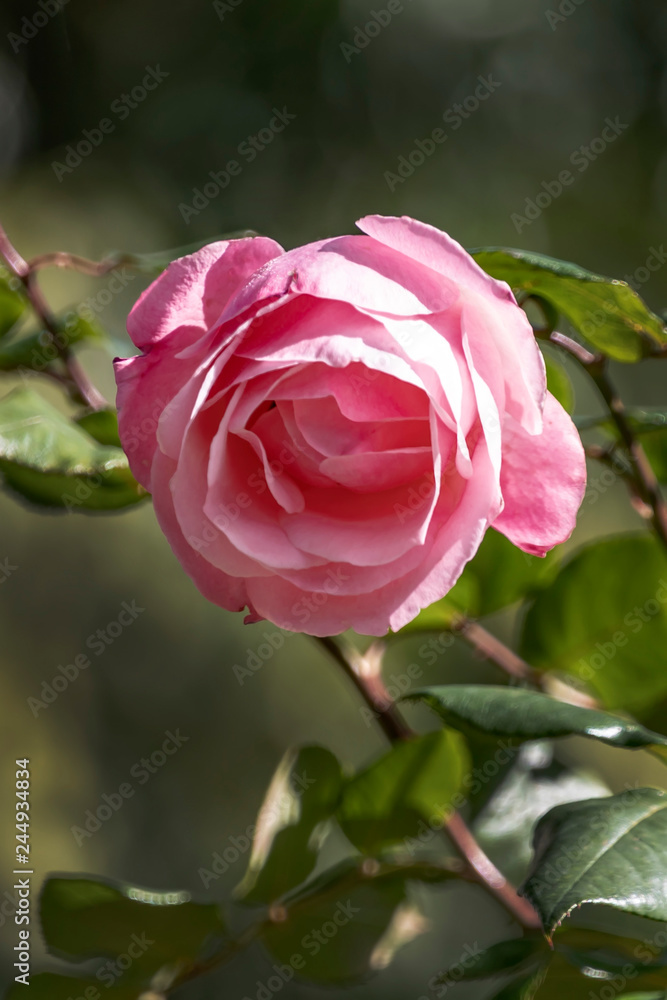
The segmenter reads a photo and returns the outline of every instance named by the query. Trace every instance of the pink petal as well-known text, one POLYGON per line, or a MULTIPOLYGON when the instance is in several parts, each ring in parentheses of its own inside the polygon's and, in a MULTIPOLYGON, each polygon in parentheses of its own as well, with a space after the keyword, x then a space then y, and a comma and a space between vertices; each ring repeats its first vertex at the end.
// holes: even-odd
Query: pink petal
POLYGON ((362 308, 407 316, 447 309, 459 298, 456 284, 370 238, 357 235, 335 237, 294 249, 275 259, 255 275, 229 304, 221 318, 225 320, 264 296, 294 292, 325 299, 340 300, 362 308))
POLYGON ((482 328, 479 345, 482 351, 490 338, 494 340, 500 353, 507 376, 508 409, 532 433, 540 433, 540 417, 546 386, 543 361, 525 313, 518 306, 509 286, 504 282, 491 278, 456 241, 436 228, 409 218, 368 216, 358 221, 359 228, 382 244, 390 247, 455 282, 465 300, 473 305, 467 316, 477 319, 477 326, 482 328))
POLYGON ((154 504, 157 519, 176 557, 203 595, 212 602, 231 611, 241 611, 248 603, 246 580, 227 574, 216 568, 186 541, 180 524, 174 512, 170 483, 175 467, 173 460, 158 452, 152 472, 152 477, 155 485, 154 504))
POLYGON ((493 523, 493 527, 504 533, 514 544, 527 552, 542 556, 554 546, 565 541, 574 530, 577 514, 585 491, 586 471, 584 450, 578 433, 569 416, 552 395, 548 392, 544 410, 544 432, 538 436, 529 436, 522 427, 509 417, 503 435, 503 463, 501 473, 501 488, 506 507, 493 523))
POLYGON ((282 248, 272 240, 262 237, 212 243, 192 254, 174 261, 168 267, 142 294, 129 315, 127 326, 129 335, 137 347, 146 348, 155 344, 169 334, 178 329, 193 336, 204 332, 215 323, 226 304, 246 283, 251 275, 270 260, 283 254, 282 248))

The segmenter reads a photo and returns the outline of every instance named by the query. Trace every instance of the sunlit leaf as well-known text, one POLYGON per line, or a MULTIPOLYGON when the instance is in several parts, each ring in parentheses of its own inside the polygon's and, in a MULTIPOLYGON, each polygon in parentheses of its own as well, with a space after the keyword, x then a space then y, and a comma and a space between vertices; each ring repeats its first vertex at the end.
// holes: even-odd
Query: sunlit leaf
POLYGON ((470 760, 463 740, 455 733, 439 731, 396 744, 391 750, 353 778, 345 786, 337 816, 343 830, 354 845, 366 853, 375 854, 406 839, 417 837, 425 825, 441 823, 444 816, 452 811, 452 799, 461 789, 463 779, 470 769, 470 760))
POLYGON ((248 869, 235 894, 243 902, 249 904, 270 903, 305 880, 315 867, 320 846, 326 829, 325 822, 335 810, 340 796, 342 780, 340 763, 331 752, 319 746, 308 746, 288 751, 275 773, 258 817, 248 869))
POLYGON ((0 400, 0 471, 6 485, 32 503, 75 511, 101 511, 117 509, 143 501, 148 494, 135 481, 129 469, 127 458, 120 448, 103 446, 38 394, 28 388, 17 388, 0 400))
POLYGON ((536 253, 509 248, 489 247, 471 251, 478 264, 495 278, 506 281, 511 288, 525 294, 536 295, 547 301, 565 317, 575 330, 597 349, 615 360, 630 362, 638 361, 652 349, 667 347, 667 338, 663 321, 647 307, 637 293, 625 282, 595 274, 576 265, 536 253))
POLYGON ((608 708, 616 708, 636 714, 667 694, 667 557, 657 540, 647 534, 634 534, 595 543, 585 548, 566 565, 552 584, 540 592, 526 615, 520 649, 521 655, 537 668, 567 673, 590 685, 608 708))

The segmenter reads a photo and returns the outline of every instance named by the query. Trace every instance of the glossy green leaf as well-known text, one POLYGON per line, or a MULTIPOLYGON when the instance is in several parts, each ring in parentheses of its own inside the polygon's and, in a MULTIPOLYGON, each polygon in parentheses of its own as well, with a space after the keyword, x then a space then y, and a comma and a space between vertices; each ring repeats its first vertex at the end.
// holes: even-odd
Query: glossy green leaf
POLYGON ((581 707, 557 700, 548 695, 526 689, 487 685, 448 685, 424 688, 403 696, 403 700, 423 700, 448 724, 465 732, 469 728, 522 741, 576 735, 593 738, 613 746, 626 749, 644 749, 658 745, 667 746, 667 738, 644 728, 640 724, 603 711, 581 707))
POLYGON ((541 966, 536 969, 532 970, 527 974, 523 974, 515 978, 496 993, 492 995, 491 1000, 533 1000, 537 995, 540 987, 544 981, 546 974, 546 966, 541 966))
POLYGON ((272 957, 300 978, 317 983, 334 985, 359 980, 386 966, 397 948, 425 929, 424 923, 407 903, 404 877, 397 875, 360 877, 358 868, 350 869, 349 864, 343 864, 337 872, 329 873, 305 887, 297 900, 287 905, 284 918, 270 926, 263 935, 263 942, 272 957))
POLYGON ((127 458, 121 449, 103 446, 30 388, 17 388, 0 400, 0 471, 6 485, 26 499, 38 505, 63 508, 73 511, 107 511, 138 503, 147 497, 146 491, 136 483, 129 469, 127 458))
POLYGON ((567 412, 572 414, 574 407, 574 390, 568 374, 563 365, 550 356, 545 354, 544 358, 545 362, 547 379, 547 388, 567 412))
POLYGON ((539 254, 510 248, 489 247, 471 251, 478 264, 495 278, 506 281, 512 289, 545 299, 567 319, 574 329, 600 351, 610 357, 623 362, 637 362, 653 348, 667 346, 667 337, 662 320, 649 309, 638 295, 627 283, 595 274, 576 265, 539 254))
MULTIPOLYGON (((526 877, 532 858, 531 844, 534 827, 538 820, 557 804, 611 795, 610 787, 597 775, 578 769, 569 769, 558 764, 553 755, 553 745, 546 741, 523 745, 514 766, 474 821, 473 832, 483 850, 513 883, 518 884, 526 877)), ((481 780, 487 778, 489 772, 487 763, 480 765, 475 773, 481 780)), ((488 761, 493 763, 499 758, 497 754, 489 756, 488 761)))
MULTIPOLYGON (((542 967, 539 987, 536 994, 537 1000, 561 1000, 565 997, 569 1000, 601 1000, 607 998, 615 1000, 616 997, 629 999, 639 989, 653 989, 666 983, 664 971, 650 973, 639 966, 627 963, 615 972, 608 972, 596 966, 590 966, 584 971, 575 967, 558 954, 542 967)), ((638 994, 642 997, 655 996, 654 992, 638 994)))
POLYGON ((652 788, 636 788, 605 798, 560 805, 545 815, 536 826, 533 843, 535 854, 531 872, 523 887, 523 893, 536 908, 548 937, 572 911, 585 903, 606 904, 627 912, 662 921, 667 921, 667 792, 652 788))
POLYGON ((188 892, 159 892, 85 878, 52 877, 46 880, 40 899, 40 915, 43 938, 49 950, 70 960, 77 961, 98 956, 117 956, 127 953, 130 946, 141 953, 132 966, 133 973, 148 976, 165 966, 174 967, 187 966, 196 960, 208 940, 225 938, 226 929, 216 905, 191 902, 188 892))
POLYGON ((647 534, 625 536, 596 543, 584 549, 565 566, 552 585, 540 592, 526 615, 520 649, 521 655, 537 668, 564 672, 591 686, 607 708, 617 708, 637 714, 667 694, 667 558, 657 540, 647 534))
POLYGON ((558 549, 553 550, 544 558, 528 555, 512 544, 505 536, 491 528, 487 531, 476 555, 466 566, 459 580, 443 599, 426 608, 410 623, 401 630, 401 634, 419 631, 441 631, 451 627, 462 614, 477 618, 490 614, 521 599, 526 599, 551 582, 557 573, 561 558, 558 549))
POLYGON ((18 279, 9 277, 4 271, 0 276, 0 338, 7 334, 22 316, 27 308, 27 301, 18 279))
POLYGON ((77 418, 75 422, 100 444, 121 447, 118 429, 118 413, 112 409, 105 409, 92 412, 77 418))
POLYGON ((318 745, 289 750, 274 775, 258 817, 248 869, 235 894, 243 902, 249 904, 271 903, 307 879, 317 863, 318 852, 326 829, 325 823, 335 811, 340 796, 342 781, 341 768, 336 756, 318 745))
POLYGON ((442 730, 397 744, 387 753, 346 783, 337 816, 342 829, 353 844, 364 853, 376 854, 391 846, 418 835, 422 828, 431 821, 438 823, 452 809, 452 798, 460 791, 464 777, 470 769, 470 761, 463 739, 456 734, 442 730))
POLYGON ((542 937, 531 936, 498 942, 486 949, 479 949, 476 944, 472 948, 469 944, 463 949, 460 959, 437 977, 437 983, 449 986, 455 983, 481 979, 511 972, 542 960, 548 956, 547 945, 542 937))

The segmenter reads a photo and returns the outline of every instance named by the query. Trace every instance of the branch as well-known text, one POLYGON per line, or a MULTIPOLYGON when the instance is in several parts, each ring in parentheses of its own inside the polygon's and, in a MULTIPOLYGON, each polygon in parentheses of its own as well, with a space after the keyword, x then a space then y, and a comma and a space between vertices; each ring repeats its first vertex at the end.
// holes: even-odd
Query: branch
POLYGON ((31 258, 27 265, 32 272, 49 267, 68 268, 90 276, 100 277, 122 266, 135 266, 137 262, 136 256, 129 254, 118 254, 112 255, 100 261, 93 261, 78 255, 67 252, 58 251, 58 252, 47 253, 31 258))
POLYGON ((93 410, 107 408, 107 402, 90 380, 68 346, 59 346, 60 332, 57 324, 39 287, 36 282, 33 270, 13 246, 0 223, 0 254, 4 259, 11 273, 21 281, 28 299, 37 318, 51 336, 51 340, 59 353, 67 374, 84 402, 93 410))
POLYGON ((652 468, 641 443, 630 424, 625 407, 608 374, 608 364, 604 356, 593 354, 568 337, 558 332, 551 333, 550 340, 574 357, 588 371, 607 407, 628 455, 632 471, 632 477, 638 495, 651 511, 651 520, 656 533, 663 545, 667 549, 667 505, 663 496, 656 476, 652 468))
POLYGON ((514 679, 528 683, 538 688, 542 687, 541 675, 529 664, 517 655, 514 651, 476 622, 463 615, 452 623, 451 629, 454 634, 458 634, 484 658, 489 659, 498 666, 507 674, 514 679))
MULTIPOLYGON (((347 642, 345 652, 334 639, 315 637, 344 669, 372 711, 378 714, 378 722, 391 743, 418 735, 407 726, 384 686, 380 671, 381 655, 363 656, 353 649, 353 655, 348 655, 351 648, 347 642)), ((443 828, 472 870, 476 873, 477 879, 510 913, 525 928, 541 928, 541 923, 534 909, 527 900, 523 899, 482 850, 460 814, 454 813, 445 823, 443 828)), ((373 643, 371 650, 375 647, 383 652, 384 644, 373 643)))

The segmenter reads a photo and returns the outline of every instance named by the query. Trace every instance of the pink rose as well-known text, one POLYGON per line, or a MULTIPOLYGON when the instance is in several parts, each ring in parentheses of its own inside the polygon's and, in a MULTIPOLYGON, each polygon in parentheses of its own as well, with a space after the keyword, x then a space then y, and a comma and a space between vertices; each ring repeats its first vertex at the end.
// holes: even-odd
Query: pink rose
POLYGON ((206 598, 230 610, 250 609, 249 622, 266 618, 282 628, 318 635, 337 634, 349 628, 375 636, 400 628, 452 587, 491 524, 526 552, 542 555, 571 534, 585 486, 585 461, 580 439, 568 415, 546 390, 544 365, 530 326, 507 285, 489 277, 457 243, 439 230, 411 219, 372 216, 359 221, 364 235, 334 237, 287 252, 267 237, 219 242, 174 262, 142 295, 127 320, 130 337, 143 354, 116 362, 121 437, 136 478, 153 494, 157 517, 178 559, 206 598))

